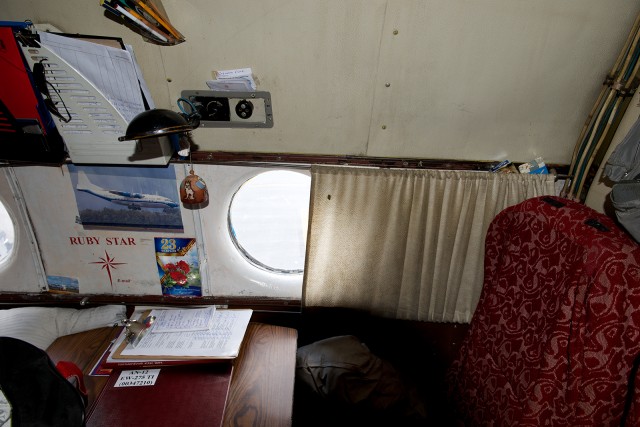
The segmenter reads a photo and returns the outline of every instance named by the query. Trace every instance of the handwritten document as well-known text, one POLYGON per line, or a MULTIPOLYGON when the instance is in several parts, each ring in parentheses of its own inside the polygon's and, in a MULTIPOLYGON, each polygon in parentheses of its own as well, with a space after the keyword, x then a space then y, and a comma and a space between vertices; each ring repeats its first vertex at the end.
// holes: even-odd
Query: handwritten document
POLYGON ((41 43, 55 53, 70 65, 97 88, 122 115, 128 123, 138 114, 145 111, 144 104, 134 62, 129 51, 110 47, 69 37, 62 36, 46 32, 39 32, 41 43))
POLYGON ((206 308, 194 309, 162 310, 152 310, 150 315, 156 317, 150 333, 177 332, 187 332, 203 330, 209 330, 213 325, 213 318, 215 311, 215 306, 211 306, 206 308))
POLYGON ((250 309, 244 310, 216 310, 213 316, 212 326, 210 329, 190 332, 179 332, 151 333, 145 334, 136 347, 128 345, 120 352, 120 356, 141 358, 146 357, 176 357, 229 358, 237 356, 252 313, 250 309))

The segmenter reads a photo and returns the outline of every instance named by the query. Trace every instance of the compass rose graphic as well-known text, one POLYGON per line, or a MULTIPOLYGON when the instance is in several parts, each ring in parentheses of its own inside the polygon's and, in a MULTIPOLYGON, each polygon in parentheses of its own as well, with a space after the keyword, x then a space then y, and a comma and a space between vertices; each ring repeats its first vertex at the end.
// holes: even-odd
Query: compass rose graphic
POLYGON ((115 258, 110 257, 108 253, 105 250, 105 257, 99 257, 100 261, 90 262, 90 264, 97 264, 102 265, 101 269, 106 270, 110 281, 111 287, 113 288, 111 269, 116 270, 118 265, 126 265, 126 263, 120 262, 115 262, 115 258))

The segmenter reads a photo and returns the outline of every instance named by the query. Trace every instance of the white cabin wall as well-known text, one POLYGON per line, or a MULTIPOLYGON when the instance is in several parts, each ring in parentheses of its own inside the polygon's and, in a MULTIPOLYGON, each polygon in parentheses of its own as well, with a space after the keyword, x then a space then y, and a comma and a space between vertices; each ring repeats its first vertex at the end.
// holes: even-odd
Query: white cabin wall
POLYGON ((608 6, 602 3, 534 1, 474 1, 390 1, 386 16, 368 154, 390 156, 399 151, 410 157, 501 160, 526 161, 541 155, 549 162, 568 163, 575 141, 599 90, 604 76, 613 63, 622 44, 616 39, 630 30, 633 19, 624 24, 618 20, 617 28, 626 27, 622 34, 614 35, 603 24, 608 6), (398 36, 390 35, 398 28, 398 36))
MULTIPOLYGON (((180 206, 183 230, 146 229, 141 227, 87 227, 80 223, 78 203, 68 167, 33 166, 3 169, 0 178, 0 200, 15 220, 17 235, 14 253, 6 264, 0 265, 0 290, 7 292, 22 292, 37 293, 47 288, 47 276, 61 277, 77 284, 76 292, 82 294, 163 295, 156 260, 155 238, 195 238, 198 247, 199 269, 202 279, 202 296, 247 297, 262 297, 296 299, 301 297, 302 274, 282 275, 254 267, 233 245, 227 225, 227 213, 233 196, 240 186, 267 169, 258 167, 211 165, 197 165, 197 172, 209 185, 209 202, 202 208, 195 210, 180 206), (20 214, 20 204, 15 201, 9 183, 12 174, 21 190, 28 215, 40 252, 30 247, 29 229, 20 214), (41 260, 42 266, 38 269, 35 264, 41 260), (110 260, 111 266, 107 267, 105 260, 110 260)), ((168 165, 175 169, 175 192, 186 173, 186 165, 168 165)), ((122 179, 113 190, 124 191, 137 191, 122 179)), ((126 215, 127 209, 119 211, 126 215)))
POLYGON ((167 0, 163 2, 173 24, 186 36, 186 43, 164 48, 146 42, 137 34, 106 17, 97 1, 4 0, 0 19, 51 23, 65 32, 117 36, 133 46, 157 106, 177 110, 175 103, 182 90, 204 89, 213 70, 252 66, 260 90, 271 91, 275 126, 271 129, 196 129, 195 142, 204 150, 384 156, 451 159, 528 161, 537 155, 552 163, 569 163, 574 145, 604 79, 615 60, 640 9, 639 2, 584 0, 555 1, 487 0, 480 1, 388 0, 261 1, 227 2, 203 0, 167 0))
MULTIPOLYGON (((85 228, 79 221, 79 214, 69 170, 66 166, 58 167, 15 167, 17 181, 24 194, 24 198, 38 243, 46 275, 64 277, 77 281, 80 294, 133 294, 162 295, 155 257, 154 237, 195 237, 193 214, 189 210, 182 213, 184 231, 180 233, 157 230, 150 231, 85 228), (107 257, 113 260, 114 268, 106 268, 104 261, 107 257)), ((183 167, 176 166, 176 179, 178 183, 184 176, 183 167)), ((7 284, 1 288, 10 291, 14 285, 7 284)), ((208 291, 208 287, 203 287, 203 292, 208 291)), ((117 190, 130 190, 125 187, 117 190)))
MULTIPOLYGON (((138 34, 106 17, 98 1, 2 0, 0 19, 48 23, 65 32, 120 37, 133 47, 157 107, 178 110, 175 103, 183 90, 203 89, 213 70, 252 67, 260 90, 271 91, 275 126, 271 129, 196 129, 194 139, 202 150, 379 156, 445 159, 526 161, 541 155, 548 163, 569 163, 574 145, 600 90, 602 81, 614 62, 640 9, 640 3, 621 0, 545 0, 533 1, 513 0, 450 1, 418 0, 325 0, 224 2, 217 0, 163 0, 173 24, 186 36, 186 43, 166 48, 146 42, 138 34)), ((86 230, 74 221, 77 211, 70 179, 64 168, 20 167, 15 169, 37 235, 46 274, 78 277, 81 293, 160 293, 152 244, 154 233, 86 230), (106 251, 128 262, 117 271, 116 287, 112 289, 99 265, 92 264, 106 251), (137 247, 104 247, 106 236, 134 237, 137 247), (83 246, 69 244, 72 236, 102 237, 101 244, 83 246)), ((13 266, 0 274, 0 290, 37 293, 44 280, 24 242, 13 266)), ((235 293, 221 281, 227 274, 228 257, 221 261, 215 236, 227 235, 219 230, 205 234, 204 246, 215 260, 208 264, 211 295, 235 293)), ((294 286, 270 287, 267 279, 248 277, 239 294, 299 298, 299 288, 294 286)), ((251 171, 225 172, 224 167, 202 165, 199 171, 211 185, 212 200, 228 200, 228 195, 214 193, 216 179, 232 181, 251 171)), ((618 142, 638 114, 637 94, 615 138, 618 142)), ((183 208, 184 237, 194 237, 198 218, 183 208)), ((225 204, 212 204, 200 214, 223 219, 225 204)), ((0 196, 10 210, 16 208, 6 187, 0 196)), ((594 194, 591 206, 604 203, 594 194)))

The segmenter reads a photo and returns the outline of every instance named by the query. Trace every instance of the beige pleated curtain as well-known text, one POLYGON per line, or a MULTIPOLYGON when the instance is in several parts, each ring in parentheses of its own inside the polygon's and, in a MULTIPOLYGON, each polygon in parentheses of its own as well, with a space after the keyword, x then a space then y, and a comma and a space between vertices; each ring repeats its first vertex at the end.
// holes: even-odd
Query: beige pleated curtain
POLYGON ((554 194, 554 178, 550 175, 493 174, 484 172, 421 170, 396 170, 346 167, 314 166, 312 170, 311 211, 303 300, 304 306, 345 307, 359 309, 384 317, 428 321, 469 322, 479 298, 483 279, 484 238, 490 222, 503 209, 535 196, 554 194))

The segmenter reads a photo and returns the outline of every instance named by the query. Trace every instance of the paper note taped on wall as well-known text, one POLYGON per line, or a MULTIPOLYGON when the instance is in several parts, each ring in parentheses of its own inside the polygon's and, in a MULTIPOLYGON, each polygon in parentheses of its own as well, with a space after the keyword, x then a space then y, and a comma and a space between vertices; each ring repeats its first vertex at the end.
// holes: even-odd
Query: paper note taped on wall
POLYGON ((256 86, 251 68, 243 68, 239 69, 214 71, 212 73, 214 80, 210 80, 206 82, 207 86, 212 90, 217 91, 236 91, 240 92, 256 90, 256 86))

